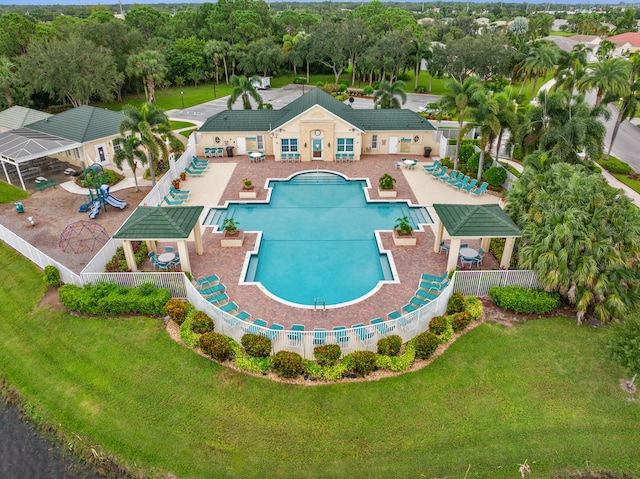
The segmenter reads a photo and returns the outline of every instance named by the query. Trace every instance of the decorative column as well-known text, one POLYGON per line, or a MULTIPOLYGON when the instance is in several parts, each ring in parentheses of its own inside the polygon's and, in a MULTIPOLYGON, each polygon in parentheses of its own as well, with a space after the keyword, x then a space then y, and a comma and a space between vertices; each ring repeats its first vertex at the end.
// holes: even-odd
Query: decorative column
POLYGON ((512 254, 515 242, 516 237, 507 237, 506 240, 501 260, 500 267, 503 269, 508 269, 510 264, 512 254))
POLYGON ((122 246, 126 261, 129 268, 132 272, 138 271, 134 253, 133 251, 132 244, 130 240, 123 240, 122 246))
POLYGON ((449 256, 448 254, 447 271, 448 272, 454 271, 457 265, 458 258, 460 249, 461 239, 459 238, 451 238, 449 256))

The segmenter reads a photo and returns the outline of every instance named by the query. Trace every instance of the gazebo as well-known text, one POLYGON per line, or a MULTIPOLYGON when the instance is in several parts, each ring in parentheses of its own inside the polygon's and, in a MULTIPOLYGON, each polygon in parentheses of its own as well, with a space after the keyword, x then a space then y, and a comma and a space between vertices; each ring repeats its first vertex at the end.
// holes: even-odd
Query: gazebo
POLYGON ((453 271, 456 267, 462 239, 480 239, 482 248, 488 251, 491 238, 505 238, 506 242, 500 263, 501 268, 507 269, 509 266, 516 237, 521 237, 521 230, 506 214, 498 204, 478 205, 452 204, 434 204, 433 206, 440 220, 435 238, 434 251, 439 252, 445 228, 451 240, 447 266, 447 271, 453 271))
POLYGON ((157 241, 177 241, 178 249, 180 256, 182 271, 191 272, 189 256, 187 246, 187 241, 192 233, 198 255, 203 255, 203 245, 199 221, 200 215, 204 207, 200 206, 148 207, 143 206, 137 208, 113 236, 113 238, 123 240, 123 248, 128 267, 132 272, 137 270, 131 241, 146 241, 150 251, 156 251, 157 241))

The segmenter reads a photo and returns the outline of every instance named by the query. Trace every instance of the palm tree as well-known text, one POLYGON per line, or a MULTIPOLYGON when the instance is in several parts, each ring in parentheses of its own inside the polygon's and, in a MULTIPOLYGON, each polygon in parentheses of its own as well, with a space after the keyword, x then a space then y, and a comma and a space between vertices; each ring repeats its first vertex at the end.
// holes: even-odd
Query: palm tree
POLYGON ((407 98, 405 82, 398 80, 393 83, 385 80, 381 82, 377 90, 375 91, 373 96, 374 108, 389 109, 399 109, 402 104, 406 103, 407 98))
POLYGON ((555 68, 559 57, 559 48, 553 43, 545 41, 538 41, 530 48, 528 53, 521 62, 521 68, 525 75, 525 79, 520 90, 520 94, 528 78, 533 78, 532 95, 535 95, 537 82, 540 76, 543 76, 555 68))
POLYGON ((613 145, 618 133, 620 124, 626 119, 634 117, 640 103, 640 81, 638 78, 640 75, 640 55, 635 53, 630 56, 629 61, 631 72, 629 80, 630 88, 629 94, 623 97, 616 119, 610 143, 605 160, 609 160, 613 145))
POLYGON ((228 100, 227 105, 228 109, 232 109, 233 104, 237 101, 238 98, 242 98, 243 108, 246 110, 251 110, 252 108, 250 101, 250 97, 254 99, 257 103, 257 108, 260 109, 263 103, 262 99, 253 84, 253 82, 258 80, 258 77, 254 76, 250 78, 243 76, 239 76, 233 75, 230 80, 230 83, 234 88, 228 100))
POLYGON ((155 103, 155 85, 159 84, 163 81, 168 70, 165 64, 165 58, 160 52, 153 50, 147 50, 140 53, 132 55, 128 58, 127 63, 126 71, 129 75, 142 78, 147 103, 155 103))
POLYGON ((496 144, 495 162, 499 162, 500 146, 502 142, 502 138, 505 130, 509 130, 513 136, 517 128, 518 121, 517 108, 517 104, 513 101, 511 101, 507 95, 503 94, 495 95, 495 101, 497 105, 496 117, 497 117, 500 127, 496 144))
POLYGON ((482 177, 483 165, 486 152, 501 131, 501 127, 499 119, 497 115, 499 107, 498 103, 495 99, 484 96, 476 107, 472 108, 469 112, 479 132, 479 138, 478 145, 481 149, 477 175, 478 182, 482 177))
POLYGON ((442 96, 439 102, 440 110, 458 116, 458 133, 456 145, 456 150, 454 158, 454 168, 457 169, 458 163, 458 157, 460 146, 464 132, 464 118, 468 109, 478 106, 484 95, 484 88, 477 77, 469 77, 462 83, 454 79, 450 79, 446 84, 446 88, 447 92, 442 96))
POLYGON ((283 42, 282 51, 284 59, 290 63, 293 67, 293 74, 295 78, 297 75, 297 59, 294 52, 297 44, 303 39, 303 35, 299 33, 293 36, 287 33, 283 37, 283 42))
POLYGON ((626 59, 618 58, 612 58, 608 59, 599 59, 598 61, 576 85, 579 91, 583 92, 595 89, 597 90, 595 106, 599 106, 602 100, 605 95, 616 99, 629 94, 630 90, 629 79, 631 71, 631 65, 626 59))
POLYGON ((561 51, 560 57, 558 61, 558 66, 554 77, 556 81, 553 87, 555 89, 563 89, 571 93, 575 88, 576 83, 585 73, 586 58, 587 52, 591 50, 582 44, 575 45, 570 52, 561 51))
POLYGON ((138 109, 131 105, 125 105, 122 111, 125 118, 120 125, 120 133, 122 137, 128 132, 138 137, 141 145, 147 152, 147 156, 151 174, 152 186, 155 186, 155 171, 157 166, 157 162, 160 157, 166 162, 168 158, 168 149, 163 137, 172 136, 171 129, 167 115, 161 110, 156 108, 155 104, 147 102, 138 109))
POLYGON ((139 189, 136 172, 138 164, 137 159, 143 167, 147 162, 147 158, 144 152, 141 150, 142 144, 138 137, 134 136, 120 137, 119 140, 120 149, 115 150, 114 161, 117 167, 121 170, 123 162, 126 161, 129 166, 133 171, 136 188, 136 192, 140 191, 139 189))
POLYGON ((216 85, 218 82, 218 59, 222 58, 225 76, 226 84, 229 84, 229 78, 227 64, 226 59, 228 52, 230 48, 230 44, 226 41, 210 40, 205 44, 204 49, 204 54, 213 56, 215 66, 216 70, 216 85))

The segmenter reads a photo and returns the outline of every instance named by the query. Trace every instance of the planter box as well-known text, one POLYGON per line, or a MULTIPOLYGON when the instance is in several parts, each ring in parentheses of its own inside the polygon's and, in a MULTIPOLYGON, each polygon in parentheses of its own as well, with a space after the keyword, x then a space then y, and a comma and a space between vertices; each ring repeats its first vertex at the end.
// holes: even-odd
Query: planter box
POLYGON ((397 191, 395 190, 384 190, 378 189, 378 193, 380 198, 396 198, 397 196, 397 191))
POLYGON ((256 199, 257 197, 257 192, 253 190, 241 190, 243 191, 239 191, 239 198, 242 199, 256 199))
POLYGON ((234 235, 229 235, 224 231, 221 241, 221 247, 242 247, 244 239, 244 231, 240 230, 234 235))
POLYGON ((417 237, 414 235, 407 235, 399 236, 394 229, 393 236, 394 244, 397 246, 415 246, 417 243, 417 237))

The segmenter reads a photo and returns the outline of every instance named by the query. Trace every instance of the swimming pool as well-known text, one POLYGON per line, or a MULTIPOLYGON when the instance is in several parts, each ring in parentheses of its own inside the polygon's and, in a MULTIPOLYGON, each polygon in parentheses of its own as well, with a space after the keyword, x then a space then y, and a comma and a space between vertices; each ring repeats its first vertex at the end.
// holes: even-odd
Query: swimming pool
POLYGON ((366 179, 350 180, 337 173, 315 171, 299 173, 286 180, 270 180, 267 185, 272 189, 269 203, 229 203, 226 208, 211 208, 204 225, 221 226, 225 218, 233 217, 245 231, 262 231, 262 236, 257 253, 250 256, 245 264, 245 275, 241 283, 258 284, 267 294, 285 303, 302 307, 337 307, 365 298, 385 282, 395 281, 392 257, 382 250, 374 231, 391 230, 399 217, 407 216, 415 230, 421 224, 431 224, 432 220, 425 207, 409 205, 406 201, 366 201, 365 188, 369 186, 366 179))

